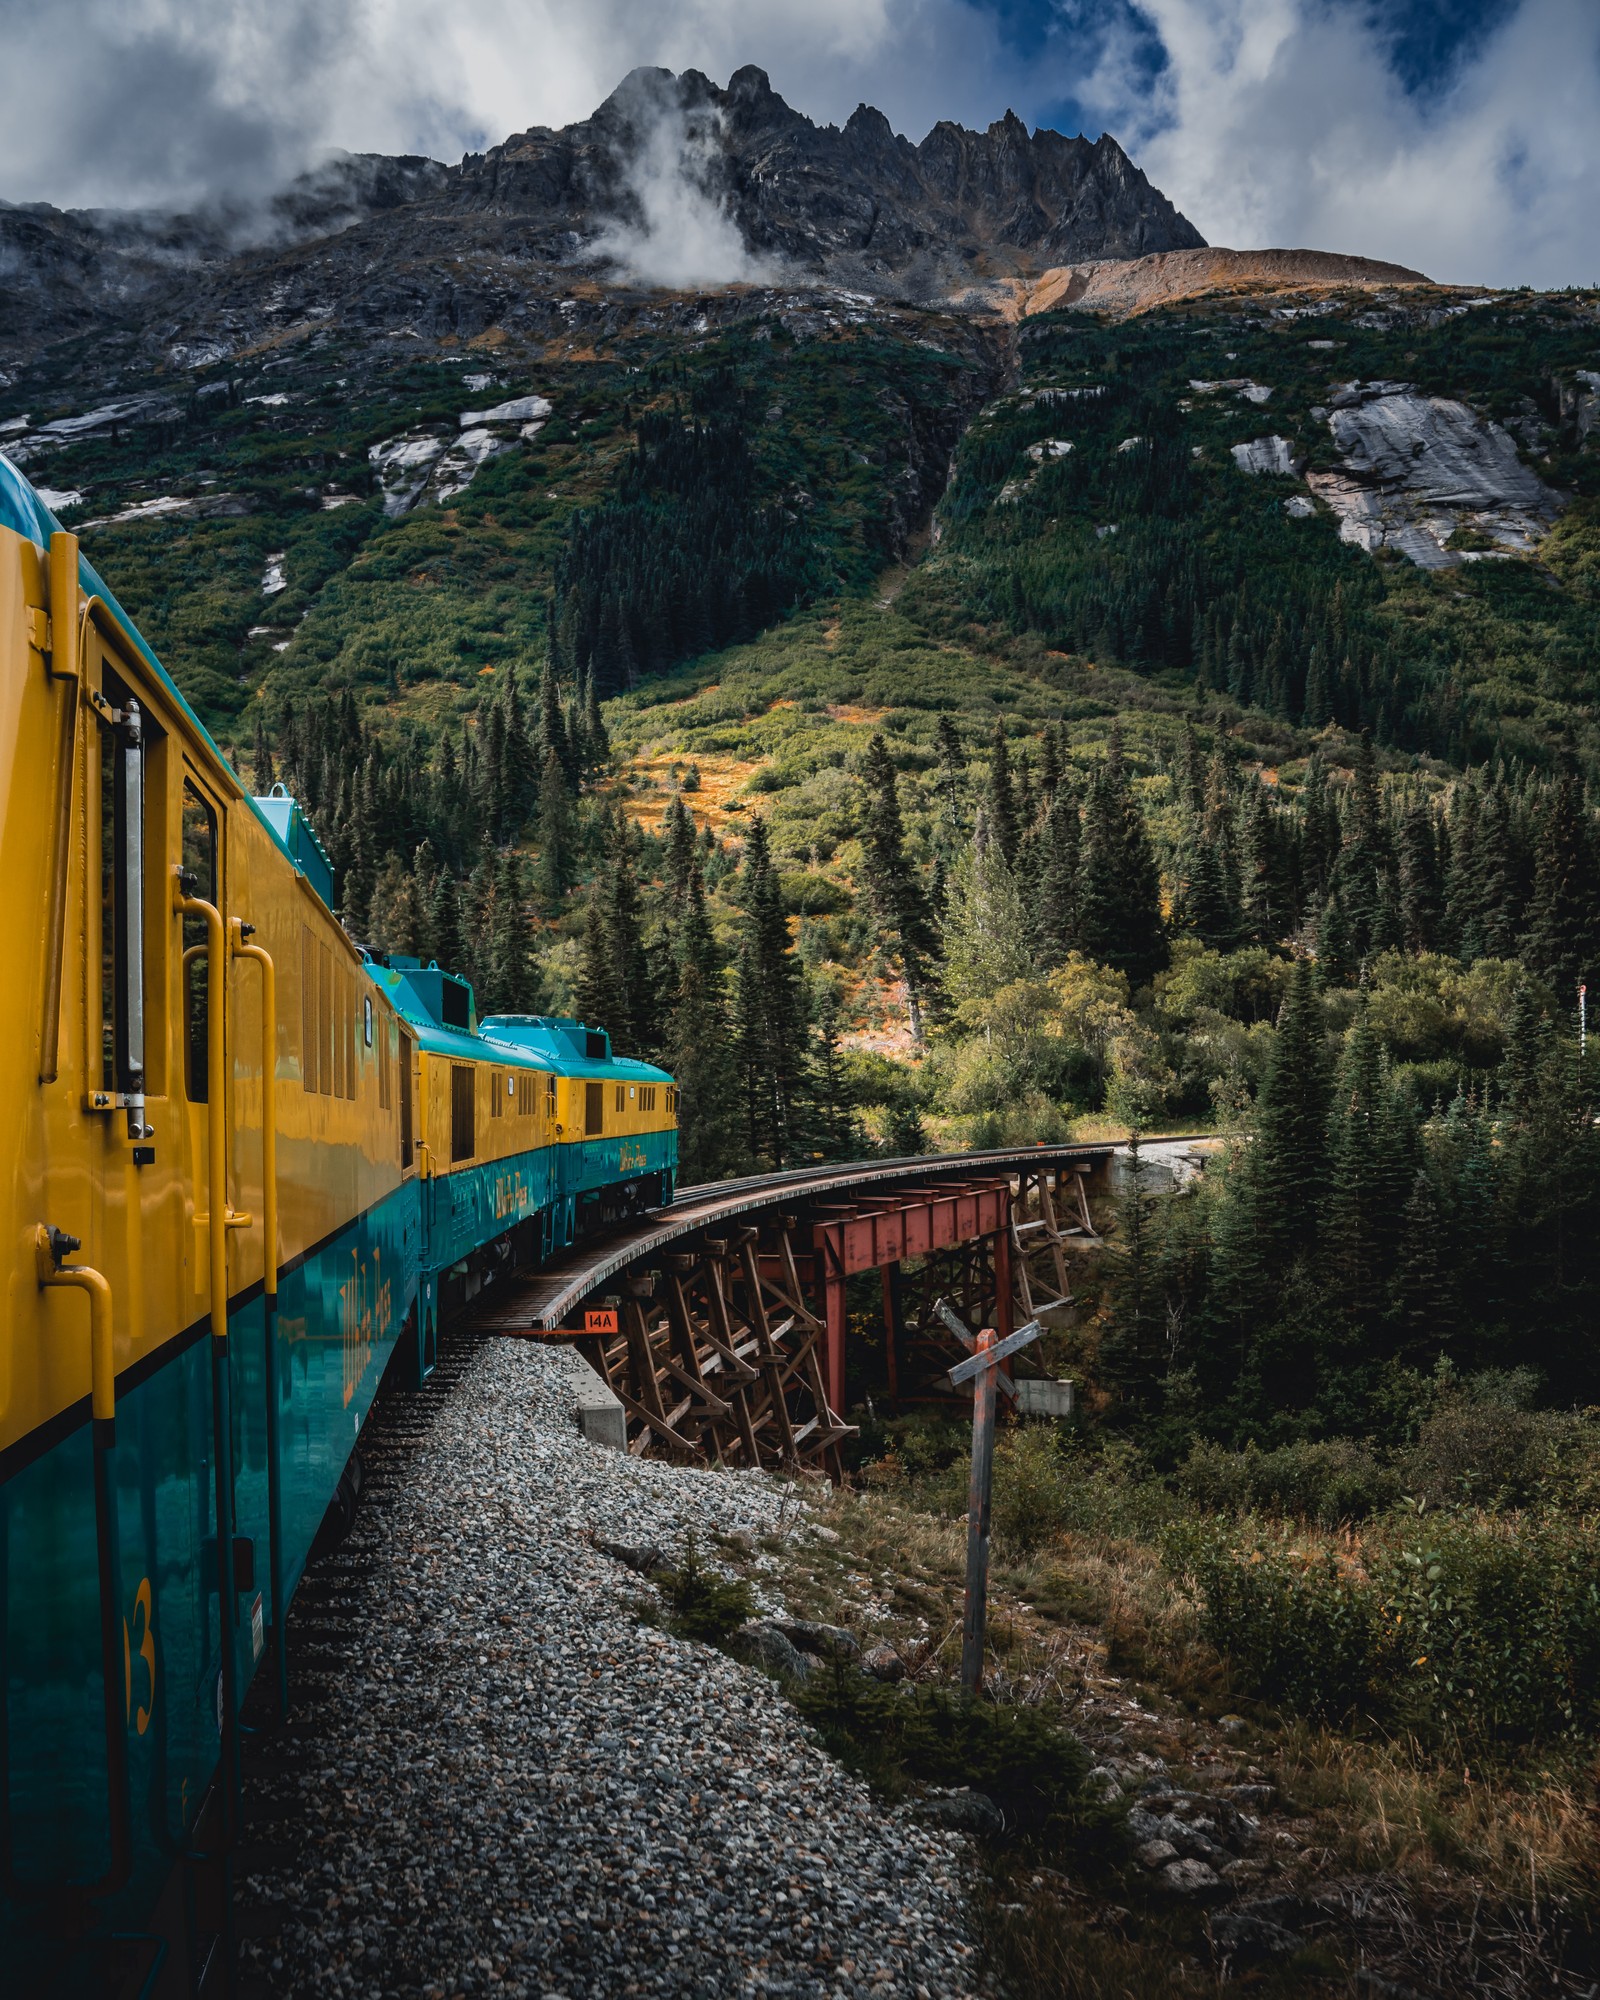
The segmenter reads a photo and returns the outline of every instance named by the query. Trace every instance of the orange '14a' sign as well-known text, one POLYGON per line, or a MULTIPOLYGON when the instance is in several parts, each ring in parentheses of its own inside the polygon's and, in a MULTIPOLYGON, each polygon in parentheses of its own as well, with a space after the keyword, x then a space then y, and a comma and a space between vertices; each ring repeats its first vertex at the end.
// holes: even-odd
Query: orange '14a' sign
POLYGON ((615 1334, 619 1330, 617 1310, 613 1308, 589 1309, 585 1314, 585 1330, 587 1334, 594 1335, 615 1334))

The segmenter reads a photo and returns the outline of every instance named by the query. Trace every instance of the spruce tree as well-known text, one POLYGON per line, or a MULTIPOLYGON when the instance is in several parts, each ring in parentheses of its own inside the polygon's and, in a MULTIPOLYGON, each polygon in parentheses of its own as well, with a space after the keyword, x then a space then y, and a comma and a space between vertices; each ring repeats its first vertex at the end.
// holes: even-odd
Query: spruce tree
POLYGON ((962 824, 961 798, 965 767, 965 755, 954 723, 948 712, 942 712, 936 727, 936 741, 941 767, 941 788, 948 828, 953 833, 959 833, 962 824))
POLYGON ((1364 1007, 1347 1033, 1334 1080, 1327 1140, 1329 1187, 1327 1243, 1329 1265, 1343 1306, 1359 1323, 1374 1325, 1388 1296, 1399 1219, 1415 1170, 1411 1127, 1396 1099, 1386 1061, 1364 1007))
POLYGON ((881 732, 871 738, 864 771, 867 797, 862 826, 865 884, 878 929, 890 953, 898 957, 906 985, 911 1031, 916 1042, 922 1039, 923 1000, 938 945, 919 879, 905 852, 904 827, 898 797, 897 775, 881 732))
POLYGON ((704 883, 698 859, 692 854, 672 940, 674 981, 663 1029, 663 1055, 678 1087, 679 1179, 684 1186, 711 1180, 735 1171, 743 1161, 738 1136, 739 1093, 732 1028, 728 1011, 724 962, 706 912, 704 883))
POLYGON ((537 879, 539 898, 548 911, 558 906, 574 878, 576 860, 572 805, 564 770, 554 750, 545 753, 538 803, 538 826, 539 848, 537 879))
POLYGON ((607 935, 599 885, 593 884, 588 897, 576 988, 576 1002, 579 1019, 593 1027, 607 1027, 615 1033, 613 1025, 615 996, 607 935))
POLYGON ((955 1003, 987 1000, 1004 987, 1027 976, 1036 966, 1029 939, 1029 927, 1018 888, 990 825, 986 806, 979 810, 972 843, 959 855, 949 878, 942 929, 946 990, 955 1003))
POLYGON ((277 778, 270 749, 262 707, 257 703, 254 725, 251 766, 251 783, 254 796, 263 797, 269 794, 277 778))
POLYGON ((1270 947, 1279 945, 1292 929, 1295 915, 1292 882, 1292 870, 1285 832, 1272 805, 1268 787, 1258 781, 1249 787, 1242 816, 1240 867, 1240 903, 1243 934, 1249 941, 1270 947))
POLYGON ((1577 775, 1570 769, 1560 775, 1545 804, 1537 844, 1533 891, 1523 949, 1523 962, 1558 993, 1564 1007, 1572 1004, 1577 981, 1596 972, 1600 948, 1600 914, 1595 877, 1596 846, 1577 775))
POLYGON ((606 870, 602 906, 605 942, 610 969, 610 1015, 606 1023, 617 1051, 641 1057, 657 1046, 659 1026, 644 944, 633 833, 630 823, 619 814, 611 820, 606 846, 606 870))
POLYGON ((1412 802, 1401 823, 1399 869, 1401 935, 1404 948, 1414 954, 1438 950, 1443 919, 1443 900, 1433 819, 1421 802, 1412 802))
POLYGON ((674 792, 665 814, 666 872, 670 906, 675 914, 680 911, 688 894, 691 876, 697 867, 695 830, 692 816, 684 805, 680 794, 674 792))
POLYGON ((1133 793, 1122 758, 1119 735, 1114 729, 1104 763, 1092 782, 1084 825, 1082 870, 1079 888, 1079 931, 1084 954, 1125 973, 1133 985, 1145 984, 1169 962, 1165 928, 1161 912, 1159 873, 1142 811, 1133 793))
POLYGON ((800 979, 764 821, 756 815, 749 824, 741 873, 745 923, 739 960, 737 1012, 740 1062, 745 1081, 747 1127, 751 1152, 778 1169, 796 1156, 803 1122, 802 1109, 808 1083, 805 1011, 800 979))
POLYGON ((991 830, 1008 868, 1015 864, 1021 833, 1018 807, 1003 718, 997 718, 992 739, 988 791, 988 804, 991 830))
POLYGON ((1078 892, 1081 863, 1081 818, 1079 806, 1064 784, 1055 789, 1042 831, 1035 936, 1041 969, 1059 966, 1079 944, 1078 892))
POLYGON ((1317 1220, 1328 1179, 1327 1149, 1329 1088, 1320 993, 1315 968, 1303 958, 1295 964, 1257 1104, 1257 1136, 1250 1153, 1251 1178, 1264 1197, 1257 1221, 1287 1255, 1310 1249, 1316 1242, 1317 1220))

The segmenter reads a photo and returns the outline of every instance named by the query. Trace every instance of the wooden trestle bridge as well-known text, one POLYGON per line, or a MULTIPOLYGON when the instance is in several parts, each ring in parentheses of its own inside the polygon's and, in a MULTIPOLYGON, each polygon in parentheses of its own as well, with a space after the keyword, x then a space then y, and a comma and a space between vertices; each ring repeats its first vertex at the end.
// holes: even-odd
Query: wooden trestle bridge
POLYGON ((881 1357, 874 1357, 879 1383, 894 1406, 951 1396, 944 1372, 961 1351, 934 1306, 943 1297, 969 1326, 992 1325, 1003 1338, 1019 1318, 1062 1324, 1072 1305, 1070 1249, 1099 1241, 1090 1200, 1107 1185, 1114 1144, 1047 1146, 830 1166, 694 1187, 640 1221, 580 1246, 560 1262, 501 1282, 470 1314, 480 1331, 569 1339, 581 1347, 625 1406, 630 1450, 723 1465, 808 1466, 836 1474, 846 1425, 847 1279, 874 1269, 881 1274, 881 1357))

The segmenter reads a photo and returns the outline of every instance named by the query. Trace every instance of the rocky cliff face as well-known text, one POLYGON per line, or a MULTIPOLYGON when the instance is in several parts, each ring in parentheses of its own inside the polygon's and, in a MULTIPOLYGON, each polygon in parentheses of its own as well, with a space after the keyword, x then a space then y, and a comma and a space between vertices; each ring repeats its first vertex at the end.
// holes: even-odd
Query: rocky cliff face
POLYGON ((451 168, 420 158, 347 157, 328 164, 255 210, 161 217, 0 205, 0 368, 65 336, 121 337, 193 365, 212 346, 221 355, 311 312, 363 330, 479 333, 536 293, 553 299, 586 279, 617 282, 630 274, 617 243, 671 235, 659 203, 666 183, 677 215, 711 222, 725 239, 721 268, 689 275, 837 285, 932 301, 1004 278, 1026 279, 1069 261, 1116 259, 1199 246, 1203 239, 1106 135, 1096 142, 1026 129, 1013 113, 981 134, 942 122, 918 145, 894 133, 882 114, 862 105, 843 128, 818 127, 775 94, 760 69, 743 68, 721 89, 697 72, 634 71, 589 120, 558 130, 534 128, 451 168))

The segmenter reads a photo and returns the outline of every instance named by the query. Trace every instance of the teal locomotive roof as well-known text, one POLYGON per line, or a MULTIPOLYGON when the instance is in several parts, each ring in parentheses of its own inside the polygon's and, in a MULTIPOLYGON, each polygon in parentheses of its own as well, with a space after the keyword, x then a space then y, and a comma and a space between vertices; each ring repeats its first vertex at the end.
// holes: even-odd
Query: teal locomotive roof
POLYGON ((492 1015, 479 1023, 479 1034, 497 1045, 514 1050, 563 1076, 604 1077, 651 1083, 672 1083, 670 1073, 649 1064, 612 1055, 609 1034, 572 1018, 525 1014, 492 1015))

